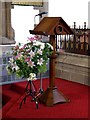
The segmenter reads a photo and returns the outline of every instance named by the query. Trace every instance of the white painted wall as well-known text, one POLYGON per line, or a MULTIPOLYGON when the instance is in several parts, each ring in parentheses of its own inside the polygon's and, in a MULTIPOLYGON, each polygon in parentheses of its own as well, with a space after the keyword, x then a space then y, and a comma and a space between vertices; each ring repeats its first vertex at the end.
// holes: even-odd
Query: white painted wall
POLYGON ((57 17, 56 16, 61 17, 71 26, 72 26, 74 21, 75 22, 77 23, 77 26, 82 25, 85 23, 83 22, 87 22, 87 26, 88 24, 88 1, 90 0, 49 0, 49 16, 53 16, 57 17))
MULTIPOLYGON (((31 37, 30 36, 29 30, 32 30, 34 27, 34 16, 40 12, 38 10, 34 10, 33 7, 34 6, 15 6, 13 10, 12 8, 11 14, 12 14, 11 20, 12 18, 12 27, 14 28, 15 32, 15 40, 17 45, 19 41, 21 43, 26 43, 27 41, 27 37, 31 37)), ((39 19, 37 16, 36 21, 39 21, 39 19)))
MULTIPOLYGON (((74 21, 75 23, 76 21, 77 28, 79 25, 83 26, 84 24, 84 22, 86 22, 88 26, 88 4, 89 0, 48 0, 49 3, 48 9, 49 7, 48 16, 53 17, 61 17, 66 21, 68 25, 72 27, 74 21)), ((30 35, 29 30, 33 29, 34 27, 34 16, 40 11, 36 10, 35 9, 34 11, 32 6, 26 6, 28 7, 24 6, 17 6, 13 9, 12 10, 12 26, 15 30, 15 39, 17 43, 20 42, 25 43, 27 41, 27 37, 31 36, 30 35)), ((36 17, 37 21, 36 19, 37 22, 39 17, 36 17)), ((47 0, 43 0, 46 1, 47 1, 47 0)))

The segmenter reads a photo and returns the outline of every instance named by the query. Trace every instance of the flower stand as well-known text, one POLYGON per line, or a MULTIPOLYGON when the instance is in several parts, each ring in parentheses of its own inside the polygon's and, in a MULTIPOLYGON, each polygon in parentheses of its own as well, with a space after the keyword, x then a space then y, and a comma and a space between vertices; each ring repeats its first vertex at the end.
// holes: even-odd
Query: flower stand
POLYGON ((38 108, 38 102, 36 98, 38 97, 35 97, 36 91, 37 91, 35 86, 33 82, 34 81, 29 80, 26 86, 25 91, 25 95, 21 102, 20 103, 20 110, 23 102, 25 103, 26 102, 26 98, 30 96, 33 98, 31 99, 35 102, 37 110, 38 108))

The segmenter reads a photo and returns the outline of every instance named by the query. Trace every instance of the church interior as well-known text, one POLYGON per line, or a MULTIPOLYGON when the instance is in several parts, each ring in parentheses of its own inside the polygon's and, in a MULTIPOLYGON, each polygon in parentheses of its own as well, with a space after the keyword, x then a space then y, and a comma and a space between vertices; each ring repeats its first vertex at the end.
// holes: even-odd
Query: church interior
MULTIPOLYGON (((88 120, 90 119, 89 113, 90 79, 90 67, 89 63, 90 57, 90 30, 85 21, 82 27, 81 26, 77 27, 76 22, 74 22, 72 27, 60 16, 55 17, 51 17, 48 15, 49 9, 49 0, 28 0, 28 2, 20 0, 11 0, 14 2, 0 2, 0 116, 1 120, 19 119, 24 120, 31 119, 29 120, 36 119, 46 119, 75 120, 79 120, 83 119, 88 120), (35 10, 39 13, 34 13, 33 22, 32 21, 33 27, 27 30, 31 37, 28 37, 27 43, 17 43, 16 38, 16 32, 12 25, 12 10, 14 10, 15 6, 28 6, 33 7, 33 13, 35 10), (36 18, 38 18, 38 22, 36 22, 36 18)), ((88 3, 89 7, 90 9, 90 5, 88 3)), ((20 34, 24 34, 23 32, 20 34)))

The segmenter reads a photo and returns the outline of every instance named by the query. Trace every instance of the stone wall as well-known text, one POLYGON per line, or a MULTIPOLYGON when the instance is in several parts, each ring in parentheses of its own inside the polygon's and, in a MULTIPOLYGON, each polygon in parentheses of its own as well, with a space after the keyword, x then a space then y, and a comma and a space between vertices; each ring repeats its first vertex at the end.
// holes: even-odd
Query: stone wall
POLYGON ((6 71, 6 67, 8 64, 9 59, 12 57, 12 48, 15 46, 10 45, 12 46, 8 45, 5 45, 1 46, 0 44, 0 85, 5 84, 11 83, 19 81, 23 81, 22 80, 21 78, 17 78, 15 74, 8 74, 7 69, 6 71))
POLYGON ((59 55, 57 59, 56 60, 56 77, 58 77, 68 80, 76 82, 87 85, 90 85, 90 75, 89 77, 90 72, 90 68, 89 63, 90 57, 88 56, 76 54, 68 53, 64 53, 60 55, 59 55))
POLYGON ((11 25, 11 3, 9 2, 0 2, 0 45, 13 44, 15 43, 14 36, 14 30, 11 25))

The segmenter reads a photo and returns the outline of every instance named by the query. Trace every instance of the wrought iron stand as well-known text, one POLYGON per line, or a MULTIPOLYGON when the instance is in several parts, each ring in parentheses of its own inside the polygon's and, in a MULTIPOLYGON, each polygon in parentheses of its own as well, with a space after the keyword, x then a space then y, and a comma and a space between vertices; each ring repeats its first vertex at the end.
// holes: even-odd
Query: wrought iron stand
POLYGON ((42 84, 42 74, 40 72, 40 86, 39 93, 42 94, 44 90, 43 91, 42 84))
POLYGON ((40 72, 40 85, 39 92, 36 96, 36 93, 37 91, 35 86, 33 82, 34 81, 29 80, 26 86, 25 91, 25 95, 21 102, 20 103, 20 110, 22 106, 23 101, 25 103, 26 102, 26 98, 29 96, 33 97, 32 98, 32 102, 33 100, 36 104, 36 108, 38 109, 38 96, 43 93, 44 89, 43 91, 42 84, 42 77, 40 72))
POLYGON ((44 91, 42 87, 42 77, 40 72, 40 87, 38 93, 35 97, 38 101, 38 96, 40 96, 44 91))
POLYGON ((26 86, 25 91, 25 95, 21 102, 20 103, 20 110, 23 102, 25 103, 26 102, 26 98, 29 96, 31 96, 33 101, 36 103, 36 107, 38 110, 38 104, 37 97, 35 97, 36 91, 37 91, 35 86, 33 82, 34 81, 29 80, 26 86))

